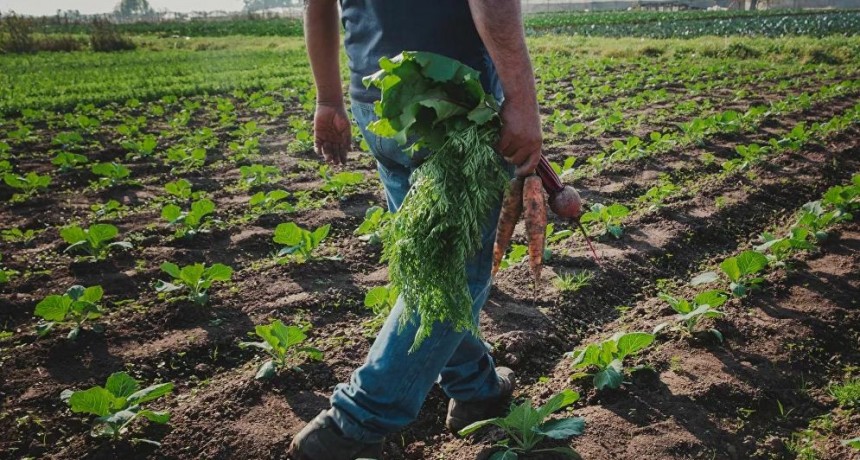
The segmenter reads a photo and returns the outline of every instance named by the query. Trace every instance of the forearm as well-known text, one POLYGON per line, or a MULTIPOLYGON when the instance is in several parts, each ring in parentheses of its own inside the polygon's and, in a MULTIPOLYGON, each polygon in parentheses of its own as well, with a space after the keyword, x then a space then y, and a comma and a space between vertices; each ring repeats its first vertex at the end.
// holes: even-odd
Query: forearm
POLYGON ((537 107, 534 76, 524 36, 520 0, 469 0, 470 9, 478 32, 493 61, 502 84, 507 101, 537 107))
POLYGON ((304 30, 306 45, 317 92, 317 103, 329 105, 343 104, 343 94, 339 66, 340 34, 339 14, 336 0, 306 0, 304 30))

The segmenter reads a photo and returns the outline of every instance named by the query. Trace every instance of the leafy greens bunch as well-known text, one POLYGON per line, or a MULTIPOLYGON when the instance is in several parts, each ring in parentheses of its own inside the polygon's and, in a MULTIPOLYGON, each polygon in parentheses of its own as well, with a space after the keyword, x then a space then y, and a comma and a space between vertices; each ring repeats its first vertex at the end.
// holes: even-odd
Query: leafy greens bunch
POLYGON ((391 59, 380 59, 380 71, 365 78, 364 83, 380 88, 382 96, 374 108, 379 119, 367 127, 377 135, 393 138, 411 152, 426 148, 432 154, 411 174, 411 187, 400 209, 383 231, 383 260, 388 261, 390 282, 404 297, 406 312, 401 317, 401 326, 413 321, 419 321, 413 349, 429 336, 434 322, 450 322, 455 329, 478 333, 470 308, 472 301, 467 285, 465 270, 466 261, 481 247, 482 227, 489 222, 491 210, 499 204, 509 178, 505 162, 493 149, 501 125, 498 102, 481 87, 478 72, 457 61, 431 53, 406 51, 391 59))

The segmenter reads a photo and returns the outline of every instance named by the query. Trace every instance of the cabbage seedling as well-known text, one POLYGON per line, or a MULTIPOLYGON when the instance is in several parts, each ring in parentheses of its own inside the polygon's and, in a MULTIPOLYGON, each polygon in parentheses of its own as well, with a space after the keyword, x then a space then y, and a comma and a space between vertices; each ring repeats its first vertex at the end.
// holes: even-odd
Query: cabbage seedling
MULTIPOLYGON (((596 389, 601 390, 608 388, 617 389, 622 384, 624 371, 623 360, 627 357, 635 354, 647 347, 654 341, 655 335, 643 332, 637 332, 625 333, 619 332, 603 342, 589 345, 587 347, 576 350, 569 354, 572 359, 572 365, 574 369, 580 368, 597 367, 597 372, 593 374, 593 382, 596 389)), ((572 375, 573 379, 591 375, 584 372, 572 375)))
POLYGON ((201 263, 180 267, 174 263, 166 262, 159 267, 174 279, 170 282, 159 280, 156 285, 156 292, 165 293, 183 290, 188 290, 188 299, 201 306, 206 305, 209 300, 208 289, 216 282, 226 282, 231 280, 233 272, 231 267, 218 263, 208 267, 201 263))
MULTIPOLYGON (((736 256, 730 257, 726 259, 720 264, 720 268, 730 281, 729 289, 735 297, 743 297, 752 289, 760 284, 764 279, 757 275, 768 266, 768 260, 766 256, 760 252, 753 250, 747 250, 736 256)), ((694 286, 710 283, 719 279, 719 274, 714 271, 708 271, 697 276, 689 283, 694 286)))
POLYGON ((71 225, 60 230, 60 234, 64 241, 70 244, 63 252, 78 251, 85 252, 94 261, 106 259, 112 249, 117 248, 128 249, 132 248, 132 244, 126 241, 109 242, 116 238, 119 233, 117 227, 109 224, 94 224, 85 229, 77 225, 71 225))
POLYGON ((285 245, 277 254, 279 264, 291 261, 302 263, 313 258, 313 252, 327 236, 330 230, 330 223, 317 228, 312 232, 301 228, 293 222, 279 224, 276 228, 273 237, 274 242, 280 244, 285 245))
POLYGON ((386 223, 390 221, 392 217, 392 213, 388 212, 379 206, 371 206, 366 211, 364 220, 354 232, 362 241, 367 241, 371 244, 382 244, 381 233, 386 223))
POLYGON ((595 234, 602 235, 608 233, 614 236, 616 239, 621 237, 623 231, 620 221, 629 214, 629 209, 623 205, 619 204, 614 204, 607 206, 598 203, 594 203, 591 207, 590 211, 583 213, 579 221, 583 224, 592 223, 592 226, 597 228, 595 234))
POLYGON ((43 336, 50 332, 57 323, 73 325, 71 329, 66 338, 73 340, 77 338, 84 323, 88 320, 96 319, 102 316, 100 302, 103 296, 103 288, 98 285, 85 288, 79 285, 70 287, 63 295, 50 295, 36 305, 34 315, 43 318, 36 327, 39 336, 43 336))
MULTIPOLYGON (((712 318, 724 316, 724 312, 717 309, 725 303, 728 297, 724 291, 718 290, 710 290, 701 293, 694 297, 692 301, 682 298, 677 298, 665 293, 660 293, 659 297, 670 305, 670 307, 678 313, 677 319, 684 325, 682 330, 689 335, 693 333, 700 320, 707 318, 712 318)), ((714 328, 708 330, 722 343, 723 338, 722 333, 714 328)))
POLYGON ((295 326, 287 326, 279 320, 275 320, 267 325, 259 325, 255 327, 255 334, 264 340, 260 342, 242 342, 238 345, 242 348, 252 347, 260 349, 269 354, 270 359, 260 365, 255 376, 256 379, 268 379, 274 376, 278 369, 290 368, 300 370, 294 363, 304 356, 314 360, 322 360, 322 351, 314 347, 300 346, 307 339, 305 329, 295 326))
POLYGON ((576 402, 579 398, 579 394, 572 390, 566 389, 551 398, 542 407, 534 408, 529 400, 517 405, 512 405, 509 414, 505 417, 501 417, 484 420, 473 423, 459 431, 459 436, 466 436, 488 425, 494 425, 504 430, 507 435, 508 439, 497 444, 502 450, 493 454, 489 459, 496 460, 516 460, 519 454, 559 454, 571 458, 580 458, 578 453, 569 447, 560 447, 540 449, 534 448, 547 438, 558 440, 562 440, 583 434, 585 426, 584 419, 577 417, 572 417, 548 420, 550 415, 576 402))
POLYGON ((40 175, 34 172, 30 172, 25 175, 19 175, 11 173, 4 174, 3 179, 6 185, 22 192, 22 193, 13 195, 12 201, 21 201, 36 194, 40 191, 47 189, 52 180, 50 176, 46 175, 40 175))
POLYGON ((60 151, 51 161, 52 164, 58 167, 61 172, 66 172, 72 170, 81 165, 85 164, 89 161, 86 156, 74 153, 64 151, 60 151))
POLYGON ((295 211, 295 207, 284 200, 289 196, 289 192, 282 190, 273 190, 268 192, 259 192, 253 195, 249 201, 249 205, 253 213, 258 215, 281 212, 291 213, 295 211))
POLYGON ((80 391, 64 390, 61 394, 61 400, 67 403, 73 412, 96 415, 90 435, 97 437, 106 437, 117 439, 126 434, 131 423, 138 417, 142 417, 154 423, 165 424, 170 420, 170 414, 166 411, 152 411, 141 406, 169 394, 175 386, 171 383, 156 384, 143 389, 139 389, 139 382, 124 372, 118 372, 109 376, 104 387, 96 386, 80 391))
POLYGON ((322 190, 326 192, 334 192, 338 198, 342 198, 348 190, 362 183, 365 180, 363 174, 356 172, 342 172, 332 175, 330 166, 324 164, 320 166, 318 171, 324 182, 322 190))
POLYGON ((371 289, 366 293, 364 300, 364 306, 370 309, 374 315, 372 319, 365 321, 363 325, 369 336, 378 331, 393 308, 399 296, 397 289, 389 284, 385 286, 378 286, 371 289))
POLYGON ((176 230, 174 236, 178 238, 189 236, 190 237, 204 231, 211 221, 208 216, 214 212, 216 208, 215 203, 208 199, 201 199, 192 203, 189 211, 184 211, 178 206, 174 204, 168 204, 163 207, 161 215, 163 219, 168 220, 168 226, 175 226, 176 230))
POLYGON ((97 182, 93 183, 93 186, 111 187, 123 183, 125 179, 129 177, 131 172, 126 166, 113 162, 108 163, 96 163, 91 166, 91 172, 101 178, 97 182))

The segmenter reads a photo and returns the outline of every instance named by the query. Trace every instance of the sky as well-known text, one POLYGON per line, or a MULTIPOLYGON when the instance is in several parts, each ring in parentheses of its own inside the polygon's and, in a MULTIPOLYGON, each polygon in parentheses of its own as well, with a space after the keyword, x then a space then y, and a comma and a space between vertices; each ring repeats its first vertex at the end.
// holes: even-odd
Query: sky
MULTIPOLYGON (((111 12, 120 0, 0 0, 0 12, 5 13, 11 11, 21 14, 32 15, 54 15, 58 9, 63 10, 78 10, 83 14, 104 13, 111 12)), ((150 5, 157 11, 164 9, 176 12, 205 11, 223 10, 228 11, 240 11, 244 4, 242 0, 149 0, 150 5)))

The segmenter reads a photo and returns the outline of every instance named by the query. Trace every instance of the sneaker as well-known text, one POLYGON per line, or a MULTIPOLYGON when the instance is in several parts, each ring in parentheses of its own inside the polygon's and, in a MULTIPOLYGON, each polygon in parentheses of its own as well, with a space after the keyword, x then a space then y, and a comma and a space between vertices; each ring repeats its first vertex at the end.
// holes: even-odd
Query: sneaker
POLYGON ((368 459, 382 459, 383 442, 366 443, 346 437, 328 414, 328 411, 323 411, 305 426, 299 433, 294 436, 287 453, 288 458, 295 460, 345 460, 368 459))
POLYGON ((506 408, 505 404, 512 394, 515 386, 515 374, 512 369, 505 367, 498 367, 496 370, 499 380, 501 391, 499 396, 491 399, 478 401, 458 401, 454 399, 450 399, 446 421, 446 426, 455 434, 472 423, 502 415, 506 408))

